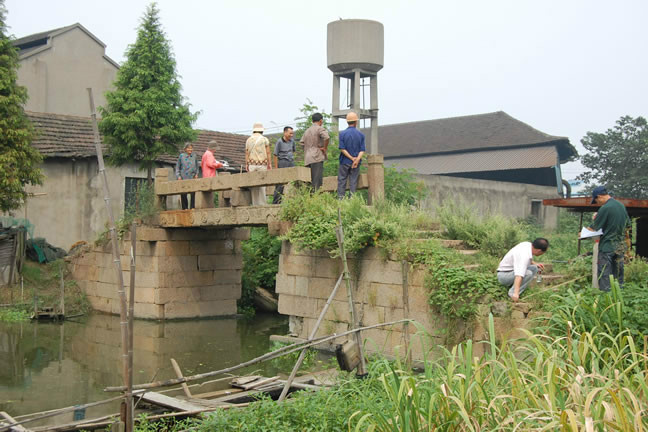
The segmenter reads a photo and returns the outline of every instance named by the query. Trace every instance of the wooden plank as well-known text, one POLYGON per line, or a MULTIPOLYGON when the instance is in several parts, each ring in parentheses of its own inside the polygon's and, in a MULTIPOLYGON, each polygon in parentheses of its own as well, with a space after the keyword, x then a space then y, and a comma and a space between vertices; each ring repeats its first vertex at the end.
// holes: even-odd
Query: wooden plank
POLYGON ((267 393, 272 396, 273 394, 278 397, 281 392, 284 386, 275 382, 269 385, 261 391, 261 390, 256 389, 244 391, 240 393, 222 397, 220 398, 210 400, 210 402, 229 403, 238 403, 234 401, 236 401, 240 399, 249 397, 263 393, 267 393))
POLYGON ((163 211, 159 213, 159 225, 166 228, 179 227, 208 227, 219 226, 223 227, 244 226, 264 226, 271 222, 279 221, 281 206, 277 205, 262 205, 258 206, 247 206, 237 207, 215 208, 187 210, 179 210, 163 211))
POLYGON ((236 188, 247 188, 261 186, 270 186, 280 184, 285 184, 293 181, 310 182, 310 169, 302 166, 237 174, 223 176, 219 175, 211 178, 205 178, 184 180, 164 181, 156 181, 155 186, 155 193, 159 196, 164 196, 181 194, 193 192, 220 191, 230 190, 236 188))
POLYGON ((252 383, 242 385, 241 387, 245 390, 249 390, 260 387, 267 384, 275 381, 279 379, 279 376, 275 376, 273 377, 264 379, 251 382, 252 383))
POLYGON ((233 379, 230 384, 233 386, 242 388, 243 385, 250 383, 257 380, 263 377, 256 375, 252 375, 250 376, 244 376, 233 379))
POLYGON ((175 398, 164 395, 156 392, 148 392, 143 395, 142 399, 147 402, 158 405, 166 407, 171 408, 178 411, 192 411, 201 410, 205 407, 175 398))
POLYGON ((227 389, 209 392, 201 393, 193 395, 193 399, 209 399, 218 397, 227 396, 238 393, 243 392, 243 388, 231 388, 227 389))

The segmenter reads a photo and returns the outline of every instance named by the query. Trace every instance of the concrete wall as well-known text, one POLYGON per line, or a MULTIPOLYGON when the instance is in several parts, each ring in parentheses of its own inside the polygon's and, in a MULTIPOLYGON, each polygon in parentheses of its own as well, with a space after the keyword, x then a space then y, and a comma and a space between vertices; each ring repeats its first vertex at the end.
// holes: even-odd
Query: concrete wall
POLYGON ((75 28, 51 39, 52 47, 28 57, 21 59, 18 74, 18 84, 28 87, 29 99, 24 108, 29 111, 57 113, 87 117, 90 113, 86 88, 92 88, 96 106, 103 106, 107 103, 104 94, 107 90, 112 90, 118 67, 105 57, 105 48, 79 28, 75 28))
MULTIPOLYGON (((170 229, 139 227, 137 233, 134 313, 136 318, 163 319, 225 316, 237 314, 236 302, 241 296, 241 274, 242 266, 241 241, 249 238, 249 229, 243 228, 216 230, 190 229, 170 229)), ((113 314, 120 314, 120 302, 118 292, 118 279, 114 268, 110 242, 103 246, 94 247, 70 259, 72 276, 83 290, 95 310, 113 314)), ((120 241, 121 261, 124 282, 127 287, 130 279, 130 259, 131 241, 120 241)))
MULTIPOLYGON (((55 159, 49 158, 41 165, 45 178, 42 186, 28 186, 26 190, 37 195, 27 199, 26 205, 13 213, 14 216, 27 218, 35 227, 35 236, 46 238, 49 243, 67 249, 76 242, 82 240, 90 242, 95 240, 97 233, 104 231, 108 216, 104 201, 103 180, 99 175, 96 159, 55 159)), ((112 208, 116 219, 123 213, 125 194, 125 177, 146 178, 146 172, 139 170, 136 164, 129 164, 119 167, 106 166, 112 208)))
MULTIPOLYGON (((427 184, 430 194, 422 205, 433 212, 436 207, 448 201, 473 206, 480 215, 495 214, 501 214, 509 217, 524 219, 531 215, 532 201, 558 197, 555 187, 542 186, 485 180, 479 180, 433 175, 417 175, 427 184)), ((558 208, 543 206, 540 201, 540 222, 548 229, 553 229, 557 227, 558 217, 558 208)))
MULTIPOLYGON (((439 346, 467 337, 477 341, 487 341, 487 318, 491 308, 490 304, 481 304, 479 316, 472 322, 450 322, 435 311, 429 303, 428 289, 424 287, 425 267, 408 265, 408 284, 409 314, 406 313, 403 301, 403 282, 402 263, 398 261, 384 260, 377 249, 371 248, 363 253, 360 260, 350 259, 349 264, 354 281, 353 294, 361 325, 366 326, 408 318, 415 320, 419 325, 409 325, 412 357, 420 361, 434 355, 439 346)), ((290 316, 290 333, 301 338, 308 338, 342 270, 341 259, 331 259, 326 251, 299 251, 285 240, 282 245, 276 282, 276 291, 279 296, 279 313, 290 316)), ((530 319, 535 315, 528 304, 508 302, 494 306, 494 314, 503 315, 495 318, 497 336, 516 337, 523 335, 515 329, 530 326, 530 319)), ((377 351, 395 355, 404 353, 405 336, 403 324, 368 330, 362 334, 369 351, 377 351)), ((349 309, 346 291, 344 284, 338 291, 315 336, 322 336, 340 333, 349 329, 349 309)), ((483 352, 483 344, 479 344, 475 350, 477 355, 483 352)), ((340 343, 345 339, 338 339, 336 343, 340 343)))

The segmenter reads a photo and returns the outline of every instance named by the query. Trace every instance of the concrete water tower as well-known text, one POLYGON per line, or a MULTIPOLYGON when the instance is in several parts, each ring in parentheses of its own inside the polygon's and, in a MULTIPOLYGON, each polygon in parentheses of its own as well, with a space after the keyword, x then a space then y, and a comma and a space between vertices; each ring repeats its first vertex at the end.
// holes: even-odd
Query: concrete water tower
POLYGON ((382 23, 376 21, 355 19, 333 21, 327 25, 327 66, 333 73, 333 89, 332 114, 334 121, 334 128, 338 128, 340 118, 345 118, 346 114, 352 111, 356 112, 360 119, 371 119, 371 136, 369 154, 378 154, 378 103, 377 72, 383 68, 384 56, 384 28, 382 23), (344 78, 349 89, 344 106, 340 107, 340 98, 341 82, 344 78), (369 83, 369 100, 368 102, 364 90, 367 79, 369 83))

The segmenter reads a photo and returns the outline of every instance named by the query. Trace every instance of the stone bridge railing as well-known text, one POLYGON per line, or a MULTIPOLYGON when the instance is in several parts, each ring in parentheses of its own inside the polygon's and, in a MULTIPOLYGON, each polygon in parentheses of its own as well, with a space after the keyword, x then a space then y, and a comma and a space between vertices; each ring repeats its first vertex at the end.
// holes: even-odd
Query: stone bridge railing
MULTIPOLYGON (((224 227, 266 225, 279 220, 280 206, 271 204, 258 206, 251 206, 250 187, 269 186, 267 193, 271 193, 275 185, 297 182, 310 183, 310 168, 297 166, 264 171, 235 174, 221 173, 214 177, 186 180, 169 180, 171 170, 167 168, 157 168, 155 175, 155 192, 160 210, 158 224, 162 227, 202 227, 217 226, 224 227), (167 210, 167 197, 188 193, 196 193, 195 210, 167 210), (218 207, 215 206, 214 192, 218 192, 218 207)), ((360 176, 358 188, 369 190, 369 202, 384 195, 384 171, 382 155, 368 155, 368 172, 360 176)), ((331 192, 337 190, 337 177, 324 177, 322 190, 331 192)))

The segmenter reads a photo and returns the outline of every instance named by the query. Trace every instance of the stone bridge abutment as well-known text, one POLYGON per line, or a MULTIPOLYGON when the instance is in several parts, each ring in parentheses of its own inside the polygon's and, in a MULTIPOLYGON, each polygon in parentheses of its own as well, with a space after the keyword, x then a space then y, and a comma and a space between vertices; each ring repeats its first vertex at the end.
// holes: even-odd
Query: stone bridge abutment
MULTIPOLYGON (((241 242, 249 238, 250 228, 209 229, 191 228, 169 229, 142 226, 137 228, 135 287, 135 318, 165 319, 207 317, 233 315, 237 313, 237 302, 241 294, 241 279, 242 265, 241 242)), ((71 265, 72 275, 83 290, 95 310, 115 314, 119 313, 118 289, 110 242, 102 246, 96 246, 73 258, 71 265)), ((120 243, 121 263, 125 285, 130 280, 131 240, 125 240, 120 243)))

